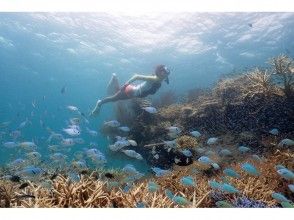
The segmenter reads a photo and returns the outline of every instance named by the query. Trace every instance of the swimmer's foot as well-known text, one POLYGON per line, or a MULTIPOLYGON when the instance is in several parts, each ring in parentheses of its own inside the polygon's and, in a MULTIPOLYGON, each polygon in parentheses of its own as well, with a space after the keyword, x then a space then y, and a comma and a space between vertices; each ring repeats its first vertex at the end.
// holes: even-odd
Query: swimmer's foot
POLYGON ((95 107, 90 114, 90 116, 97 116, 99 114, 101 106, 101 100, 98 100, 95 107))

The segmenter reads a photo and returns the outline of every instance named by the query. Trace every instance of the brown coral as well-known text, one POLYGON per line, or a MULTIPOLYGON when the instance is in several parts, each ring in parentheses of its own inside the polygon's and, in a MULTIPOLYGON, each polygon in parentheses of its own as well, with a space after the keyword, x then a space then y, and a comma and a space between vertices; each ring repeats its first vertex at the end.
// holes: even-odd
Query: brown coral
POLYGON ((286 55, 283 54, 276 57, 270 59, 269 62, 272 66, 274 74, 276 74, 278 80, 279 80, 283 87, 284 94, 285 94, 287 98, 293 98, 294 94, 294 60, 286 55))
POLYGON ((183 135, 176 139, 176 141, 177 143, 180 148, 191 148, 191 149, 195 148, 198 144, 198 142, 196 138, 186 135, 183 135))

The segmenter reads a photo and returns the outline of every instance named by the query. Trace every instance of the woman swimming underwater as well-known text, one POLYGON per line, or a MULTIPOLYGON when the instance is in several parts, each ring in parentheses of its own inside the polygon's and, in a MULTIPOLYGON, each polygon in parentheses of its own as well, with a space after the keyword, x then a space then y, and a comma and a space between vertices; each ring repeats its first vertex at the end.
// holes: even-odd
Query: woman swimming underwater
MULTIPOLYGON (((161 86, 161 83, 164 79, 167 84, 169 84, 168 74, 169 75, 170 74, 170 70, 164 65, 158 65, 155 69, 155 74, 149 75, 140 75, 136 74, 129 80, 113 95, 105 98, 101 100, 98 100, 95 107, 91 113, 91 115, 95 116, 99 114, 100 109, 103 104, 110 102, 115 102, 121 100, 130 99, 136 97, 142 98, 152 94, 155 94, 161 86), (136 81, 139 80, 144 81, 137 85, 131 84, 136 81)), ((109 86, 113 86, 115 82, 118 88, 118 81, 115 74, 113 76, 109 85, 109 86)))

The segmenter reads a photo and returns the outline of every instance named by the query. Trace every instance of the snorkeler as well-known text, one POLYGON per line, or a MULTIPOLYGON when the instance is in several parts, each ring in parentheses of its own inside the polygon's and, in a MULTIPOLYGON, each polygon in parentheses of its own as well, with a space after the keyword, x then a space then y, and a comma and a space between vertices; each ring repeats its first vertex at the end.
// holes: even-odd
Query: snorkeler
POLYGON ((161 86, 161 82, 164 80, 168 85, 169 83, 168 75, 170 74, 170 70, 164 65, 158 65, 155 69, 155 74, 149 75, 150 76, 144 75, 140 75, 136 74, 129 80, 119 89, 118 80, 114 74, 108 87, 109 90, 109 86, 116 87, 118 91, 113 95, 97 101, 96 105, 90 115, 94 116, 99 114, 100 109, 103 104, 110 102, 115 102, 121 100, 129 99, 137 97, 142 98, 152 94, 155 94, 161 86), (137 85, 130 84, 136 81, 136 80, 140 80, 144 82, 137 85))

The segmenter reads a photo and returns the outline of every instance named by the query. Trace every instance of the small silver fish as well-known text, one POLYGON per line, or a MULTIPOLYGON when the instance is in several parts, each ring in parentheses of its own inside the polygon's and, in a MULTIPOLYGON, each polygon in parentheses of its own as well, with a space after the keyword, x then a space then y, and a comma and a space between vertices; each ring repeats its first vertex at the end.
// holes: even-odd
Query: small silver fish
POLYGON ((130 128, 126 126, 120 126, 122 127, 118 127, 118 129, 124 132, 130 132, 130 128))
POLYGON ((98 134, 98 132, 90 129, 87 127, 86 128, 87 133, 94 137, 96 137, 98 134))
POLYGON ((283 194, 279 193, 273 193, 271 194, 272 198, 273 198, 278 201, 281 202, 289 202, 291 201, 287 199, 283 194))
POLYGON ((175 126, 172 126, 167 128, 170 133, 179 134, 181 133, 181 129, 175 126))
POLYGON ((67 156, 61 153, 55 153, 51 155, 50 158, 52 160, 55 162, 59 162, 64 161, 67 157, 67 156))
POLYGON ((184 176, 186 177, 182 177, 180 180, 181 184, 183 184, 185 186, 196 186, 195 182, 191 176, 184 176))
POLYGON ((126 154, 128 156, 139 160, 143 160, 143 157, 141 156, 142 155, 133 150, 123 150, 122 152, 126 154))
POLYGON ((176 140, 171 140, 173 141, 164 141, 165 146, 167 146, 167 147, 175 149, 177 146, 176 140))
POLYGON ((194 131, 190 132, 191 135, 197 138, 199 138, 201 135, 202 134, 198 131, 194 131))
POLYGON ((226 201, 217 201, 216 204, 217 207, 220 208, 234 208, 234 206, 230 203, 226 201))
POLYGON ((278 129, 276 128, 274 128, 270 130, 269 133, 273 135, 278 135, 279 133, 278 129))
POLYGON ((205 156, 201 156, 198 160, 198 162, 202 163, 207 165, 212 163, 213 162, 210 158, 205 156))
POLYGON ((227 168, 223 170, 223 173, 228 176, 236 178, 239 178, 237 179, 241 178, 240 174, 237 173, 234 169, 230 168, 227 168))
POLYGON ((148 191, 151 192, 156 192, 159 188, 158 184, 157 184, 154 182, 148 182, 148 191))
POLYGON ((247 147, 243 146, 241 146, 237 149, 242 153, 246 153, 250 151, 251 149, 247 147))
POLYGON ((289 184, 288 187, 290 190, 290 191, 294 193, 294 184, 289 184))
POLYGON ((128 140, 129 144, 132 146, 137 146, 137 142, 134 140, 128 140))
POLYGON ((67 109, 73 112, 76 112, 80 110, 75 106, 72 106, 70 105, 66 107, 67 109))
POLYGON ((174 198, 172 200, 173 202, 179 205, 183 205, 181 206, 185 205, 188 205, 190 202, 185 198, 181 196, 174 196, 174 198))
POLYGON ((149 106, 151 107, 143 107, 142 109, 151 114, 153 114, 157 113, 157 109, 153 107, 149 106))
POLYGON ((19 146, 19 144, 14 142, 6 142, 2 144, 4 145, 3 146, 6 148, 17 148, 15 147, 19 146))
POLYGON ((77 129, 71 128, 67 128, 62 130, 64 131, 64 132, 71 136, 79 136, 80 135, 80 131, 77 129))
POLYGON ((260 173, 252 164, 248 163, 245 163, 241 165, 241 168, 248 173, 255 176, 259 176, 260 174, 260 173))
POLYGON ((285 146, 289 147, 290 146, 294 146, 294 141, 290 139, 283 139, 283 141, 282 139, 278 145, 278 147, 282 147, 285 146))
POLYGON ((225 183, 223 184, 222 184, 220 189, 225 192, 228 193, 239 193, 239 190, 237 189, 233 186, 229 184, 225 183))
POLYGON ((118 127, 120 126, 120 123, 116 120, 112 120, 110 121, 104 122, 104 125, 111 127, 115 127, 113 128, 118 127))
POLYGON ((214 137, 211 138, 210 137, 207 141, 208 146, 209 145, 213 145, 217 143, 218 142, 218 138, 214 137))
POLYGON ((161 177, 162 176, 171 174, 171 171, 169 170, 164 170, 158 167, 153 167, 151 168, 157 177, 161 177))
POLYGON ((288 169, 287 168, 285 169, 280 169, 277 171, 279 175, 280 175, 285 179, 290 180, 294 180, 294 173, 288 169))
POLYGON ((73 139, 71 138, 65 138, 67 139, 62 139, 61 144, 63 146, 67 146, 65 147, 70 146, 76 145, 75 144, 75 143, 73 139))
POLYGON ((159 159, 159 155, 157 154, 156 153, 153 157, 157 160, 159 159))
POLYGON ((232 152, 231 151, 227 149, 224 149, 220 151, 219 154, 219 155, 224 157, 227 156, 231 156, 232 154, 232 152))
POLYGON ((182 153, 187 157, 192 157, 193 155, 191 151, 186 149, 181 151, 183 152, 182 153))
POLYGON ((21 129, 25 127, 25 125, 26 127, 29 122, 28 118, 26 118, 26 120, 24 122, 20 123, 19 127, 17 128, 20 129, 21 129))
POLYGON ((19 146, 24 149, 27 150, 33 150, 37 147, 35 143, 33 142, 22 142, 18 144, 20 145, 19 146))

